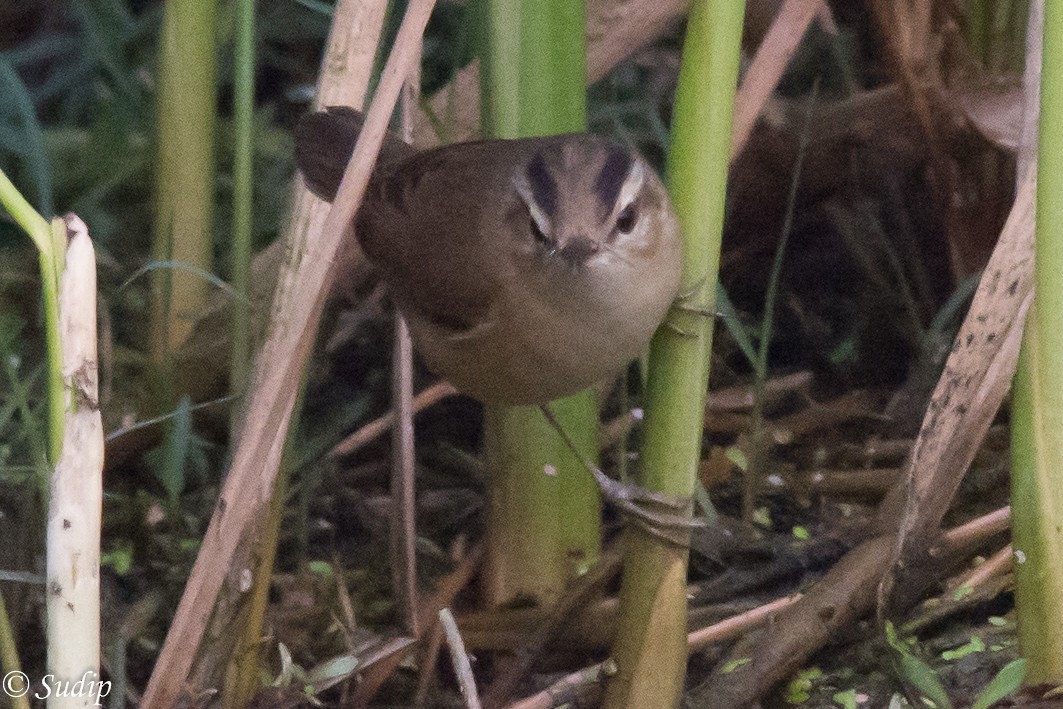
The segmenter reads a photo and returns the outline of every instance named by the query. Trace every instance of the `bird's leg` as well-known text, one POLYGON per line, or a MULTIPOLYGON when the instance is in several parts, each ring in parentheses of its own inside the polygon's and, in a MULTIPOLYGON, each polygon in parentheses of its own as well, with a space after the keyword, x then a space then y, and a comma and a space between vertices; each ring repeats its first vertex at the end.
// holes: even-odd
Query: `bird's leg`
POLYGON ((678 498, 647 490, 636 485, 622 483, 610 478, 580 452, 547 405, 541 405, 540 409, 547 420, 561 437, 567 447, 593 476, 604 497, 624 514, 650 534, 678 546, 689 546, 689 535, 692 529, 705 526, 703 522, 692 518, 693 501, 689 498, 678 498))

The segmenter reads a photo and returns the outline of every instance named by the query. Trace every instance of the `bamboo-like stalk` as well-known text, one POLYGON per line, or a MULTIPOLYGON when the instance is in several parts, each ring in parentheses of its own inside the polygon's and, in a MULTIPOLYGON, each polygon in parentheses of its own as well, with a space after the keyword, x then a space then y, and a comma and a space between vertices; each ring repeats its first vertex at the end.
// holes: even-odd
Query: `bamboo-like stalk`
MULTIPOLYGON (((263 628, 281 523, 284 512, 292 466, 289 456, 292 438, 299 427, 299 415, 305 382, 301 382, 284 451, 271 497, 264 528, 255 555, 257 564, 240 625, 240 634, 227 667, 223 700, 225 707, 247 707, 257 688, 261 658, 263 628)), ((342 0, 336 7, 317 89, 317 108, 332 105, 362 106, 368 88, 375 50, 383 26, 385 7, 383 3, 373 6, 342 0)), ((284 239, 286 243, 299 243, 302 235, 318 233, 323 226, 329 207, 299 184, 284 239)))
MULTIPOLYGON (((48 447, 41 454, 49 459, 38 461, 43 465, 54 465, 60 458, 63 452, 66 404, 66 389, 63 373, 64 356, 61 347, 60 314, 60 278, 66 259, 67 232, 65 223, 59 219, 48 222, 29 204, 0 169, 0 204, 33 241, 39 254, 48 364, 48 447)), ((12 629, 4 600, 0 597, 0 658, 5 676, 17 680, 23 676, 12 629)), ((23 688, 15 683, 9 692, 12 705, 18 709, 29 706, 27 695, 17 693, 23 688)), ((50 481, 41 476, 42 500, 49 497, 47 487, 50 481)), ((98 573, 98 535, 96 549, 98 573)), ((94 287, 91 301, 95 302, 94 287)), ((93 281, 95 276, 93 263, 93 281)))
POLYGON ((1018 562, 1015 566, 1017 621, 1021 652, 1028 661, 1026 683, 1063 682, 1063 477, 1063 392, 1058 383, 1063 380, 1063 286, 1058 265, 1063 261, 1063 205, 1057 197, 1063 187, 1063 133, 1059 128, 1063 115, 1063 65, 1058 61, 1063 54, 1063 5, 1046 1, 1044 11, 1036 213, 1034 300, 1028 315, 1015 383, 1012 422, 1012 494, 1013 544, 1018 562))
MULTIPOLYGON (((281 525, 286 504, 291 468, 291 459, 284 454, 273 491, 261 540, 258 546, 258 559, 239 625, 239 635, 225 673, 222 703, 226 709, 239 709, 250 705, 257 689, 260 678, 263 630, 281 525)), ((297 402, 290 431, 297 431, 301 400, 297 402)), ((286 455, 290 450, 290 436, 285 448, 286 455)))
MULTIPOLYGON (((695 487, 714 320, 703 313, 713 313, 731 136, 734 89, 736 83, 744 3, 694 0, 688 22, 674 112, 669 169, 671 195, 684 232, 684 261, 681 288, 687 309, 674 307, 651 343, 641 481, 643 487, 673 496, 691 498, 695 487)), ((687 549, 675 546, 634 527, 628 533, 621 596, 622 611, 613 655, 619 670, 607 683, 604 708, 678 706, 686 662, 686 577, 687 549)))
MULTIPOLYGON (((263 348, 255 376, 246 422, 230 471, 166 641, 144 695, 142 706, 172 706, 180 695, 206 626, 205 609, 214 606, 226 571, 235 561, 246 563, 248 529, 260 518, 275 479, 283 442, 297 396, 298 386, 289 373, 303 366, 316 333, 316 325, 324 305, 327 282, 342 237, 366 189, 372 165, 385 136, 387 122, 425 26, 435 0, 411 0, 352 157, 321 232, 311 242, 306 223, 295 224, 290 266, 280 281, 272 318, 281 325, 270 329, 271 334, 263 348)), ((382 7, 382 2, 369 7, 352 3, 351 12, 361 20, 362 14, 382 7)), ((337 68, 326 63, 328 74, 337 68)))
MULTIPOLYGON (((521 597, 548 603, 557 599, 570 579, 595 563, 600 551, 600 501, 594 481, 535 406, 508 407, 488 405, 485 412, 485 444, 491 479, 484 589, 489 603, 497 606, 521 597)), ((494 0, 488 5, 488 46, 483 66, 484 124, 492 137, 523 137, 585 130, 586 123, 584 10, 582 0, 494 0)), ((593 392, 587 391, 550 404, 562 425, 575 441, 584 458, 596 459, 597 406, 593 392)))
POLYGON ((95 255, 85 224, 75 216, 67 219, 70 238, 60 289, 60 338, 62 342, 66 416, 62 452, 51 478, 47 536, 47 604, 48 674, 60 683, 84 681, 80 690, 60 696, 58 692, 49 695, 48 707, 78 707, 91 705, 97 694, 94 688, 109 688, 110 684, 100 685, 100 588, 99 571, 102 506, 103 430, 98 404, 95 255))
POLYGON ((251 364, 252 351, 250 317, 250 276, 253 200, 253 134, 255 43, 255 0, 237 0, 236 5, 236 28, 234 54, 234 119, 233 211, 232 234, 232 287, 239 296, 233 300, 232 347, 230 369, 230 392, 241 393, 246 386, 251 364))
MULTIPOLYGON (((164 5, 158 83, 158 163, 154 247, 154 257, 160 261, 177 261, 207 272, 212 271, 212 231, 214 192, 214 154, 216 107, 216 0, 174 0, 164 5)), ((152 353, 156 363, 165 364, 169 353, 182 342, 191 328, 192 318, 207 306, 210 286, 208 281, 191 273, 165 268, 156 274, 152 296, 152 353)))
POLYGON ((62 376, 62 354, 60 350, 59 323, 59 280, 63 269, 66 244, 66 230, 61 220, 54 220, 51 224, 29 204, 5 174, 0 169, 0 204, 33 241, 38 250, 39 258, 48 362, 48 417, 49 423, 48 440, 49 464, 54 465, 60 455, 63 437, 65 391, 62 376))

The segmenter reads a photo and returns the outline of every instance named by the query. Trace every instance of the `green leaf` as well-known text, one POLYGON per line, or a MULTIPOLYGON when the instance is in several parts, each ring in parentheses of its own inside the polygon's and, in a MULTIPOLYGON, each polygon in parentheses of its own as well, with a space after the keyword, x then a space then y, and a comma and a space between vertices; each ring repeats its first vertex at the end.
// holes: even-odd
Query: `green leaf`
POLYGON ((739 658, 726 663, 721 672, 724 674, 728 674, 733 672, 742 666, 752 662, 751 658, 739 658))
POLYGON ((187 466, 193 446, 191 399, 186 395, 181 397, 170 421, 170 425, 166 427, 163 445, 150 453, 147 457, 150 466, 172 500, 176 500, 185 488, 187 466))
POLYGON ((101 565, 110 565, 119 576, 126 576, 132 570, 133 556, 132 541, 126 540, 114 549, 101 555, 101 565))
POLYGON ((984 652, 986 648, 984 643, 979 636, 972 636, 968 642, 962 646, 941 653, 942 659, 949 661, 960 659, 969 655, 977 653, 984 652))
POLYGON ((313 574, 331 578, 334 574, 334 569, 332 564, 328 562, 320 560, 311 560, 308 564, 309 569, 313 574))
POLYGON ((887 709, 910 709, 908 702, 904 699, 902 695, 898 693, 894 693, 891 697, 891 699, 887 709))
POLYGON ((838 703, 845 709, 857 709, 857 695, 856 690, 851 688, 847 690, 839 692, 833 695, 832 700, 838 703))
POLYGON ((1021 686, 1026 670, 1026 660, 1021 658, 1015 660, 1004 666, 986 686, 978 696, 970 709, 987 709, 993 704, 1014 692, 1021 686))
POLYGON ((755 509, 752 516, 753 523, 769 530, 772 526, 770 510, 766 506, 762 506, 755 509))
POLYGON ((756 350, 746 329, 741 322, 733 305, 722 285, 717 284, 717 294, 716 307, 720 314, 724 325, 751 366, 755 366, 757 361, 756 350))
POLYGON ((293 675, 294 662, 290 652, 283 642, 278 642, 278 652, 280 659, 281 669, 278 675, 272 683, 272 687, 284 687, 290 685, 293 675))
POLYGON ((887 642, 897 655, 897 668, 902 680, 914 687, 927 699, 931 701, 939 709, 951 709, 951 703, 935 671, 924 661, 913 654, 905 643, 897 635, 896 630, 892 623, 887 622, 885 630, 887 642))
POLYGON ((900 658, 900 672, 903 679, 918 690, 925 698, 930 700, 938 709, 951 709, 951 703, 936 673, 931 666, 916 656, 909 654, 900 658))
POLYGON ((790 704, 801 704, 809 700, 814 680, 821 678, 823 674, 821 670, 817 667, 804 669, 788 684, 786 701, 790 704))
POLYGON ((725 457, 743 472, 747 472, 749 467, 748 460, 743 450, 737 446, 730 446, 725 451, 725 457))

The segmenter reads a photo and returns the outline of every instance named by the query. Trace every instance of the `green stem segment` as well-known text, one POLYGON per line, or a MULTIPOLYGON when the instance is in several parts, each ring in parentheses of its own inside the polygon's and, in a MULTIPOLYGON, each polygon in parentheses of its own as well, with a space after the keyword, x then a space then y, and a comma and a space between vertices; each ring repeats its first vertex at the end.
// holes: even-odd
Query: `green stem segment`
MULTIPOLYGON (((694 312, 713 312, 725 202, 727 170, 744 3, 695 0, 689 17, 676 98, 669 167, 670 192, 684 231, 684 260, 682 286, 686 308, 673 308, 651 343, 641 486, 673 496, 690 499, 695 489, 714 320, 694 312)), ((686 548, 676 547, 634 527, 628 533, 621 597, 622 614, 613 654, 619 671, 607 684, 604 708, 678 706, 686 661, 686 548)))
MULTIPOLYGON (((546 603, 558 597, 570 579, 596 562, 600 551, 600 502, 595 482, 536 408, 488 406, 485 417, 485 446, 493 476, 488 523, 488 556, 485 586, 490 603, 498 605, 520 598, 546 603)), ((492 137, 522 137, 580 131, 586 128, 584 11, 582 0, 490 0, 485 12, 488 34, 483 70, 484 124, 492 137)), ((596 460, 597 405, 593 393, 588 391, 551 404, 552 409, 585 458, 596 460)))
MULTIPOLYGON (((216 100, 216 0, 169 0, 164 8, 160 56, 158 105, 158 164, 154 256, 159 261, 178 261, 207 272, 212 272, 212 245, 216 100)), ((157 363, 165 365, 168 361, 168 353, 183 341, 192 325, 192 317, 208 304, 209 282, 186 272, 160 269, 153 294, 153 353, 157 363)))
POLYGON ((250 340, 250 275, 253 199, 253 129, 255 0, 239 0, 236 4, 236 16, 234 96, 234 141, 235 145, 233 173, 234 184, 233 205, 232 284, 239 297, 233 300, 232 347, 230 378, 230 390, 235 393, 243 391, 246 385, 251 365, 252 346, 250 340))
POLYGON ((34 210, 4 173, 0 169, 0 203, 32 240, 39 251, 39 258, 48 362, 49 440, 48 452, 50 457, 49 464, 54 465, 58 460, 62 446, 65 401, 59 333, 59 280, 63 269, 66 245, 66 227, 61 219, 55 219, 50 223, 34 210))
POLYGON ((1035 298, 1027 320, 1015 383, 1012 425, 1012 504, 1018 632, 1022 654, 1028 661, 1026 683, 1063 682, 1063 471, 1063 391, 1059 384, 1063 379, 1063 280, 1059 266, 1063 261, 1063 203, 1057 198, 1063 188, 1063 20, 1063 4, 1045 2, 1036 216, 1035 261, 1035 298))

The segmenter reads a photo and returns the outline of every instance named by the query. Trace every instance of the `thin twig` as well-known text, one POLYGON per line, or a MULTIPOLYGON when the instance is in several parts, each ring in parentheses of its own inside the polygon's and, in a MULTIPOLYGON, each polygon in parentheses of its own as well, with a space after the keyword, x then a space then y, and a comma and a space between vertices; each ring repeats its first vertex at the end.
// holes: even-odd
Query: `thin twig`
POLYGON ((555 639, 574 613, 586 604, 589 598, 613 577, 619 568, 622 557, 618 550, 613 548, 604 553, 595 568, 575 581, 570 589, 550 611, 549 615, 537 628, 522 646, 516 650, 515 656, 504 672, 498 676, 485 693, 484 705, 492 709, 502 706, 530 671, 535 661, 550 642, 555 639))
POLYGON ((420 671, 414 702, 414 707, 423 707, 427 705, 428 694, 432 687, 436 672, 438 655, 443 639, 443 629, 441 624, 436 623, 427 634, 427 640, 424 644, 421 663, 419 663, 420 671))
MULTIPOLYGON (((334 457, 350 455, 378 438, 391 429, 394 422, 394 415, 391 411, 360 428, 335 446, 329 453, 334 457)), ((415 414, 433 405, 443 399, 458 394, 457 390, 448 382, 440 381, 424 390, 413 398, 412 405, 415 414)))
POLYGON ((222 492, 144 696, 143 706, 173 706, 180 696, 202 640, 206 624, 239 547, 245 542, 247 530, 263 514, 279 467, 282 449, 297 396, 299 378, 290 374, 301 369, 311 349, 328 290, 330 271, 344 234, 367 187, 370 172, 385 135, 387 123, 411 63, 417 56, 416 49, 435 0, 413 0, 408 6, 393 49, 382 72, 376 95, 320 237, 293 257, 299 264, 285 275, 273 316, 284 325, 273 328, 260 356, 245 427, 222 492))
POLYGON ((469 659, 456 623, 449 608, 444 608, 439 611, 439 617, 449 647, 455 674, 458 679, 460 688, 468 709, 480 709, 481 706, 469 659))
MULTIPOLYGON (((429 628, 438 624, 438 611, 452 604, 455 597, 470 581, 479 569, 484 556, 484 547, 480 545, 475 547, 459 561, 454 570, 438 583, 435 593, 421 600, 419 624, 421 628, 429 628)), ((361 673, 362 680, 350 701, 349 706, 368 706, 374 696, 384 682, 394 673, 415 645, 411 644, 401 652, 394 655, 361 673)))
MULTIPOLYGON (((593 665, 566 676, 545 690, 510 705, 507 709, 551 709, 566 703, 583 706, 576 699, 593 703, 591 695, 599 690, 602 677, 616 671, 608 661, 593 665)), ((688 652, 693 652, 713 643, 733 639, 751 631, 769 622, 774 616, 800 599, 800 593, 780 598, 707 627, 692 632, 687 635, 688 652)))
MULTIPOLYGON (((392 408, 398 424, 392 427, 392 513, 390 533, 393 589, 395 598, 400 602, 407 631, 416 638, 420 635, 417 610, 418 604, 416 575, 415 462, 415 447, 413 421, 413 347, 408 327, 401 313, 396 311, 392 384, 392 408)), ((419 61, 413 63, 402 93, 400 105, 401 134, 405 142, 412 143, 413 117, 420 91, 419 61)))
POLYGON ((774 615, 793 604, 801 598, 801 594, 796 594, 780 598, 763 605, 688 634, 687 639, 689 651, 699 650, 710 644, 732 639, 749 632, 770 620, 774 615))
POLYGON ((994 576, 1001 574, 1011 566, 1013 551, 1011 544, 1007 544, 1001 549, 971 572, 960 584, 960 588, 976 588, 994 576))
MULTIPOLYGON (((748 140, 757 119, 761 114, 812 21, 816 19, 830 18, 830 12, 823 0, 786 0, 764 38, 735 97, 731 157, 732 161, 740 154, 748 140)), ((828 31, 833 28, 833 21, 824 24, 828 31)))
POLYGON ((1010 519, 1011 509, 1009 505, 999 509, 944 532, 939 541, 929 550, 928 555, 935 558, 951 555, 958 549, 977 545, 989 537, 1007 530, 1010 525, 1010 519))

